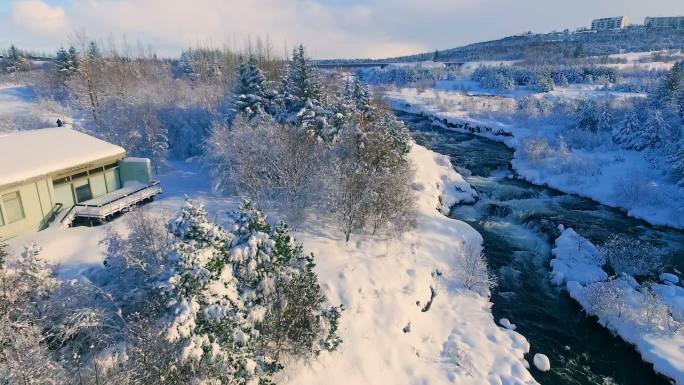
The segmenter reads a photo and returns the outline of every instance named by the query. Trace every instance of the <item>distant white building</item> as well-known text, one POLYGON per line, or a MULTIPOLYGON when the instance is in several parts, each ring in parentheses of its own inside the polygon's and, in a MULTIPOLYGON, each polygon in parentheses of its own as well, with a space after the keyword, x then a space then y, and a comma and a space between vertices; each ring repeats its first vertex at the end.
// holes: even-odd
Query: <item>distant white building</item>
POLYGON ((677 17, 646 17, 644 23, 646 27, 651 28, 669 28, 684 29, 684 16, 677 17))
POLYGON ((621 16, 617 17, 614 17, 595 19, 592 22, 591 29, 595 31, 610 30, 616 30, 623 29, 629 26, 629 19, 625 16, 621 16))

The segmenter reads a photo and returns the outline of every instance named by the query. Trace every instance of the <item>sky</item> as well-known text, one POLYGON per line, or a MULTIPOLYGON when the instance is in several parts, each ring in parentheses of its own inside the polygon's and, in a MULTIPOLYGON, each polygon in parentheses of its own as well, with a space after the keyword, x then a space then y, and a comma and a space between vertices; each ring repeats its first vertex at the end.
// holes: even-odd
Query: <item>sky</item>
POLYGON ((627 15, 633 23, 642 23, 645 16, 684 16, 684 0, 362 0, 13 0, 0 0, 0 47, 8 47, 11 43, 23 48, 44 52, 54 52, 60 45, 69 46, 76 32, 83 32, 97 40, 138 42, 153 47, 160 56, 173 57, 189 46, 241 47, 248 38, 268 37, 279 53, 297 43, 303 43, 313 58, 382 58, 451 48, 529 31, 540 32, 588 27, 593 18, 627 15))

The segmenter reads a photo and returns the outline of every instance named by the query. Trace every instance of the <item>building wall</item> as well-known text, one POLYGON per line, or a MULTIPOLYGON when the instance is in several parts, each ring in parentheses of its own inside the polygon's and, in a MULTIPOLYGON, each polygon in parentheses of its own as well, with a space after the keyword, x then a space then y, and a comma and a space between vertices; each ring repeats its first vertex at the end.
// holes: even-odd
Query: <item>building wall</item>
POLYGON ((684 15, 679 17, 647 17, 645 20, 645 26, 651 28, 673 28, 684 29, 684 15))
POLYGON ((43 220, 54 206, 54 199, 50 187, 51 183, 48 178, 44 178, 11 187, 0 187, 0 211, 2 211, 3 219, 4 225, 0 225, 0 239, 8 239, 24 233, 37 231, 40 230, 43 220), (2 201, 2 196, 6 194, 10 194, 18 191, 20 197, 23 210, 23 218, 11 223, 7 219, 7 211, 4 207, 2 201))
POLYGON ((135 182, 149 184, 152 179, 152 170, 150 160, 141 158, 110 158, 104 160, 73 168, 59 173, 55 175, 38 178, 22 183, 0 186, 0 216, 0 239, 7 239, 23 234, 41 230, 51 212, 57 203, 63 204, 62 210, 68 210, 75 202, 75 195, 74 186, 89 184, 93 199, 119 189, 127 182, 135 182), (23 218, 10 223, 3 208, 3 195, 19 192, 23 214, 23 218))
POLYGON ((618 17, 612 17, 608 18, 594 19, 591 26, 592 30, 609 30, 622 29, 628 26, 629 22, 628 18, 624 16, 618 17))
POLYGON ((125 158, 119 162, 120 177, 123 185, 127 182, 137 182, 143 184, 149 184, 152 179, 152 175, 151 160, 144 158, 125 158))

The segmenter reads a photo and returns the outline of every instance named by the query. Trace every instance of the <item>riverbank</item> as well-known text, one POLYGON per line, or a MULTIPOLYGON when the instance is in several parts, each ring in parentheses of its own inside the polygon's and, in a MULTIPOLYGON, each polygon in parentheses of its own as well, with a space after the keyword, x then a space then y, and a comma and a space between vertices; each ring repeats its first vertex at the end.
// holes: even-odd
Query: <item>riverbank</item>
POLYGON ((586 313, 597 317, 599 323, 628 342, 634 345, 645 361, 653 364, 655 370, 675 380, 678 385, 684 384, 684 323, 684 288, 678 285, 680 279, 673 274, 661 275, 663 283, 639 284, 633 277, 624 274, 618 277, 610 278, 602 268, 605 263, 598 249, 590 242, 576 233, 573 229, 568 228, 555 240, 554 257, 550 264, 552 268, 552 279, 555 284, 564 286, 572 298, 580 304, 586 313))
POLYGON ((535 379, 543 384, 560 385, 584 385, 607 384, 636 385, 668 385, 669 381, 654 371, 652 365, 645 362, 633 346, 616 336, 583 313, 581 307, 564 291, 553 285, 549 277, 549 263, 554 240, 559 232, 557 225, 563 222, 594 242, 601 243, 614 234, 626 234, 671 246, 671 255, 680 255, 684 247, 684 233, 668 228, 650 226, 643 221, 632 218, 620 211, 578 196, 562 193, 554 189, 538 186, 512 176, 510 169, 513 151, 502 143, 480 137, 443 128, 433 124, 433 120, 412 114, 398 113, 399 117, 406 123, 418 143, 436 152, 449 156, 453 164, 467 176, 466 180, 478 191, 479 199, 475 204, 455 206, 450 215, 473 226, 483 236, 488 264, 497 274, 499 283, 492 296, 492 311, 496 319, 506 318, 517 325, 516 330, 524 335, 534 351, 544 352, 551 359, 552 369, 547 372, 535 372, 535 379))
MULTIPOLYGON (((498 96, 465 96, 456 92, 404 88, 384 92, 385 99, 397 110, 429 117, 444 127, 462 132, 466 132, 504 143, 516 151, 512 165, 518 175, 528 181, 592 199, 603 204, 624 210, 630 216, 644 220, 652 224, 684 229, 684 191, 651 165, 653 160, 647 159, 642 152, 623 150, 598 150, 594 152, 573 150, 555 143, 562 134, 563 127, 552 126, 536 127, 524 127, 511 122, 503 122, 492 116, 482 113, 470 113, 469 108, 475 105, 487 104, 487 109, 495 112, 500 109, 510 109, 511 100, 498 96), (533 139, 540 139, 536 144, 533 139)), ((480 111, 477 105, 473 111, 480 111)))

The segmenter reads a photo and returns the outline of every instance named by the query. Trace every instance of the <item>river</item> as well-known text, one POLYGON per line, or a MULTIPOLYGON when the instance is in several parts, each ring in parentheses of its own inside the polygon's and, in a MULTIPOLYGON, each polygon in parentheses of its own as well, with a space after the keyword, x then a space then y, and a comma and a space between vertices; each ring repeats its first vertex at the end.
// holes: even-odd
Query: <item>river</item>
POLYGON ((454 207, 451 216, 467 222, 482 234, 489 266, 497 274, 499 283, 492 296, 494 319, 505 317, 517 325, 517 330, 529 340, 532 354, 539 352, 549 356, 552 366, 551 371, 543 372, 532 369, 533 376, 543 385, 589 384, 652 385, 669 384, 668 380, 655 372, 650 364, 644 362, 634 348, 599 325, 594 318, 587 318, 578 304, 569 297, 565 291, 552 285, 549 279, 551 252, 553 241, 559 234, 558 223, 571 228, 598 245, 612 233, 623 233, 656 243, 667 249, 669 263, 684 272, 683 262, 676 255, 684 255, 684 232, 662 227, 651 226, 646 222, 629 217, 621 211, 578 196, 531 184, 517 177, 511 166, 513 151, 501 143, 469 134, 456 132, 432 125, 430 120, 416 115, 397 112, 398 116, 406 123, 417 143, 437 152, 450 156, 453 164, 479 193, 480 199, 475 205, 454 207))

